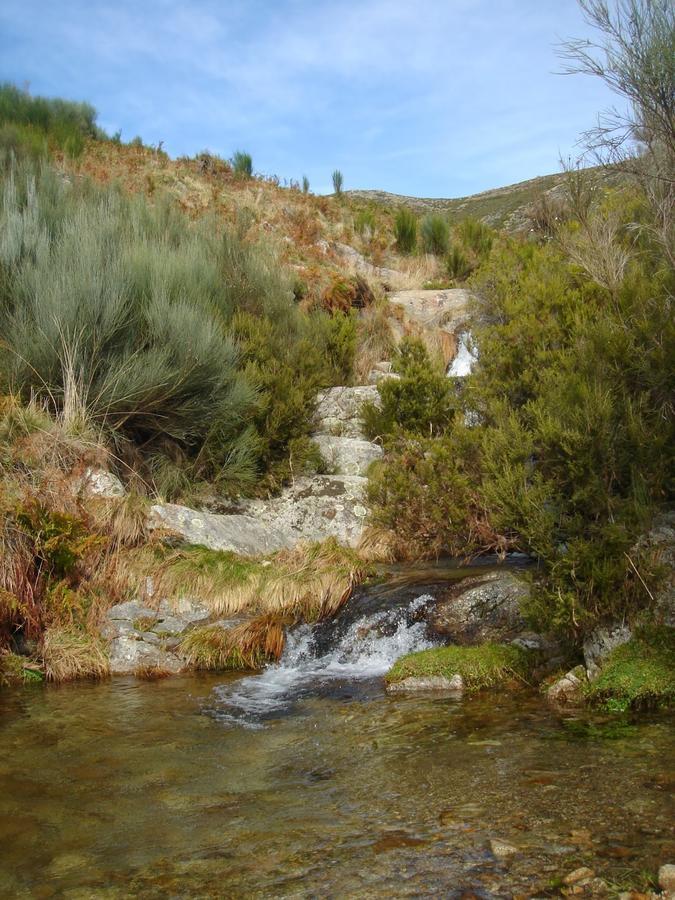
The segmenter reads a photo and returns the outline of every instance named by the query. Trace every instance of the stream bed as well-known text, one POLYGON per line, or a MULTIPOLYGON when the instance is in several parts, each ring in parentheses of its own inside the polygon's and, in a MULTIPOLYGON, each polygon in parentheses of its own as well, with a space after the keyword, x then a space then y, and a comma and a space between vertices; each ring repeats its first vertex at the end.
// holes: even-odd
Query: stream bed
POLYGON ((672 797, 675 742, 672 715, 613 716, 587 712, 554 712, 534 689, 459 699, 441 695, 387 696, 382 676, 400 654, 429 645, 421 614, 430 598, 407 574, 409 588, 394 602, 386 585, 329 625, 303 626, 290 636, 282 661, 258 674, 182 676, 151 682, 123 678, 100 683, 29 687, 0 693, 0 897, 50 898, 419 897, 482 898, 557 896, 562 876, 587 865, 617 893, 675 858, 672 797))

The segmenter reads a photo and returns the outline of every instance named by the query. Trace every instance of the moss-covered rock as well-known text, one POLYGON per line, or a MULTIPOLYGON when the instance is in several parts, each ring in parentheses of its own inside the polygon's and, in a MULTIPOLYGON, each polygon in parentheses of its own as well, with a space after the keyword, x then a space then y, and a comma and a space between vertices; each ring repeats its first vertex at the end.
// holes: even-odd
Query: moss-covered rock
POLYGON ((605 660, 598 676, 588 687, 587 694, 591 701, 603 703, 610 709, 621 710, 632 707, 663 706, 672 704, 675 699, 675 629, 661 627, 642 631, 628 642, 614 649, 605 660))
POLYGON ((467 691, 476 690, 505 683, 514 679, 523 680, 527 678, 533 663, 534 655, 518 646, 487 643, 481 645, 468 647, 452 646, 434 648, 404 656, 396 662, 386 677, 387 683, 392 684, 409 678, 442 677, 451 679, 456 675, 460 675, 467 691))

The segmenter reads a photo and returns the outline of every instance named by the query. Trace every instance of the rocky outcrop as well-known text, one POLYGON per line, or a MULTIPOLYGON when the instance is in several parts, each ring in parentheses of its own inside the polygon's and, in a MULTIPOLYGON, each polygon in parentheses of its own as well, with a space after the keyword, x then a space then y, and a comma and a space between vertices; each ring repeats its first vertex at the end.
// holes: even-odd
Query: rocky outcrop
POLYGON ((616 624, 611 626, 605 626, 595 629, 585 640, 583 644, 584 661, 588 678, 593 679, 597 677, 600 671, 602 663, 610 654, 613 650, 631 640, 633 631, 625 624, 616 624))
POLYGON ((192 509, 174 504, 156 504, 150 509, 149 528, 190 544, 200 544, 215 550, 230 551, 249 556, 265 555, 306 542, 322 541, 332 537, 345 546, 356 547, 362 535, 368 511, 365 504, 367 480, 365 474, 370 464, 382 455, 381 446, 364 440, 360 420, 361 407, 366 401, 380 402, 376 386, 334 387, 319 394, 316 417, 316 431, 313 435, 333 474, 298 478, 277 497, 242 501, 231 514, 220 514, 192 509))
POLYGON ((350 387, 333 387, 318 394, 315 418, 316 426, 315 435, 328 435, 360 439, 364 438, 360 417, 363 405, 368 402, 379 404, 380 400, 376 385, 366 385, 350 387))
POLYGON ((430 625, 435 633, 450 637, 457 643, 475 643, 489 641, 501 642, 515 639, 525 631, 526 627, 520 611, 520 601, 527 597, 529 592, 528 586, 509 571, 504 571, 467 578, 451 588, 430 613, 430 625))
POLYGON ((248 518, 252 518, 262 527, 290 536, 290 546, 303 541, 321 541, 332 536, 345 546, 356 547, 360 541, 368 511, 365 505, 367 479, 362 476, 335 475, 331 476, 317 476, 298 479, 279 496, 266 501, 258 500, 247 501, 243 506, 248 518))
POLYGON ((156 609, 133 600, 115 606, 108 610, 100 633, 109 643, 110 670, 112 674, 130 674, 157 671, 175 674, 184 668, 184 661, 178 651, 182 636, 192 627, 209 619, 210 611, 200 603, 183 598, 174 605, 163 599, 156 609))
POLYGON ((365 476, 371 463, 382 457, 383 453, 381 446, 369 441, 358 438, 340 437, 324 434, 314 434, 313 439, 319 448, 322 456, 331 472, 347 475, 365 476))
POLYGON ((350 265, 355 273, 379 280, 386 286, 393 284, 400 278, 400 273, 396 270, 375 265, 365 258, 359 251, 347 244, 337 242, 332 245, 334 252, 350 265))
POLYGON ((389 302, 401 309, 405 320, 418 326, 424 330, 438 330, 454 335, 466 324, 472 295, 470 291, 460 288, 444 290, 406 290, 389 295, 389 302))
POLYGON ((265 555, 296 545, 298 536, 280 522, 255 517, 251 514, 222 515, 193 509, 175 504, 156 504, 151 507, 148 523, 149 530, 164 532, 170 536, 174 536, 184 543, 202 545, 214 550, 229 551, 245 555, 265 555))

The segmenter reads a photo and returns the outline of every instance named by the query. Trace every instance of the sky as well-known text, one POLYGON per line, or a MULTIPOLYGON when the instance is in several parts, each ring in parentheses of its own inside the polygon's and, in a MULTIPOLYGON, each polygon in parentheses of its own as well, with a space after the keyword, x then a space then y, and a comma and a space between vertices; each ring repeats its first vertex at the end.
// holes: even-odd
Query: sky
POLYGON ((330 192, 332 170, 341 169, 345 188, 371 188, 424 197, 458 197, 559 170, 559 158, 579 155, 578 137, 614 99, 601 81, 585 76, 556 74, 563 66, 555 51, 558 41, 590 34, 574 0, 128 0, 2 0, 0 7, 0 79, 28 87, 31 93, 90 101, 99 112, 98 123, 111 134, 121 128, 123 141, 139 135, 149 144, 161 142, 171 156, 191 155, 206 149, 228 159, 237 148, 251 153, 255 171, 285 179, 308 177, 313 192, 330 192))

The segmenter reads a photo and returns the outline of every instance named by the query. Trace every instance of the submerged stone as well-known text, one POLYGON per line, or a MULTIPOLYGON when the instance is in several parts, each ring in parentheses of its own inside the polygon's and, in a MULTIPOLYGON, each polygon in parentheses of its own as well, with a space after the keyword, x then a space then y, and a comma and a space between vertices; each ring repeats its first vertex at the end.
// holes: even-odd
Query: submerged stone
POLYGON ((410 693, 430 691, 445 691, 453 693, 460 694, 464 691, 464 682, 460 674, 456 674, 451 677, 441 676, 412 676, 397 682, 388 683, 386 688, 389 693, 410 693))

